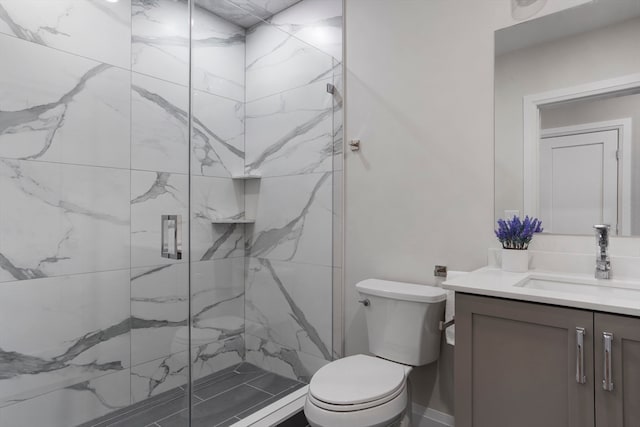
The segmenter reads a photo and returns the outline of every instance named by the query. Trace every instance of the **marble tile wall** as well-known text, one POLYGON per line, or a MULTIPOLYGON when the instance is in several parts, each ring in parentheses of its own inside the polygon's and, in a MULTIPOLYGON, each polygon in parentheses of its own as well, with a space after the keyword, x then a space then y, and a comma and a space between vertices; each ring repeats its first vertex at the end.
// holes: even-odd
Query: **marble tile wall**
POLYGON ((241 216, 244 210, 242 187, 229 178, 244 168, 244 30, 196 7, 194 12, 193 43, 194 126, 193 151, 188 150, 188 25, 186 0, 121 0, 115 3, 90 0, 0 0, 0 50, 12 66, 0 68, 0 315, 1 324, 16 326, 0 328, 0 427, 71 427, 187 382, 188 352, 188 255, 179 261, 160 258, 160 214, 181 214, 184 222, 183 245, 193 244, 193 305, 192 354, 196 379, 244 360, 244 242, 242 230, 231 225, 213 226, 211 220, 241 216), (193 173, 192 218, 188 218, 189 173, 193 173), (194 236, 185 235, 190 221, 194 236))
POLYGON ((130 260, 130 91, 130 5, 125 1, 115 4, 69 0, 43 2, 2 0, 0 4, 0 48, 9 66, 0 68, 0 284, 0 388, 0 426, 70 426, 130 404, 131 329, 129 276, 130 260), (86 31, 86 19, 94 23, 91 34, 86 31))
POLYGON ((246 345, 246 360, 264 368, 306 382, 316 370, 339 354, 334 351, 333 304, 334 292, 340 293, 341 263, 334 268, 335 261, 340 259, 341 223, 338 213, 341 205, 342 133, 341 37, 342 1, 305 0, 247 30, 246 107, 246 172, 261 174, 255 225, 247 228, 247 274, 245 287, 246 345), (333 95, 327 92, 327 84, 334 84, 337 90, 333 95))
POLYGON ((193 377, 198 378, 242 361, 245 353, 242 337, 244 330, 244 257, 242 229, 232 224, 216 225, 212 221, 240 217, 244 212, 243 187, 230 176, 242 173, 244 162, 244 30, 198 7, 194 7, 192 52, 193 118, 192 150, 188 149, 188 75, 185 71, 189 60, 187 18, 187 3, 169 0, 145 1, 134 0, 132 4, 132 158, 131 231, 132 235, 131 306, 133 323, 131 334, 131 402, 137 402, 186 383, 188 379, 189 331, 191 335, 193 377), (163 212, 183 215, 183 247, 190 243, 191 253, 178 260, 159 259, 157 255, 160 230, 159 216, 163 212), (188 298, 192 300, 193 325, 190 332, 188 324, 188 298), (192 294, 187 291, 188 261, 192 262, 191 282, 192 294), (189 216, 188 174, 191 174, 191 218, 189 216), (190 154, 192 167, 187 168, 190 154), (187 235, 188 224, 192 235, 187 235))
MULTIPOLYGON (((0 70, 0 321, 20 327, 0 329, 0 427, 30 426, 69 427, 186 383, 188 360, 188 263, 192 260, 192 362, 196 379, 244 360, 305 381, 335 353, 331 279, 339 276, 339 217, 341 170, 341 97, 326 93, 327 82, 340 87, 341 2, 334 0, 305 0, 247 31, 200 8, 195 8, 193 34, 193 147, 188 150, 188 29, 186 1, 165 0, 121 0, 117 3, 79 0, 0 0, 0 49, 13 64, 0 70), (159 258, 160 214, 182 214, 184 223, 183 244, 191 243, 191 254, 178 261, 159 258), (248 172, 264 176, 255 184, 255 225, 213 224, 217 220, 245 217, 245 182, 230 177, 248 172), (189 173, 193 174, 190 219, 188 189, 189 173)), ((248 7, 248 3, 234 0, 233 7, 248 7)))

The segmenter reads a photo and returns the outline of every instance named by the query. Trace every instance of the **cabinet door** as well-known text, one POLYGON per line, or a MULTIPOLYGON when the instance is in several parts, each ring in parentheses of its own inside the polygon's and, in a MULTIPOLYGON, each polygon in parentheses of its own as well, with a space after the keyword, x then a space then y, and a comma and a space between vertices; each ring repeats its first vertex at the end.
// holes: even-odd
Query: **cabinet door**
POLYGON ((595 364, 596 426, 601 427, 631 427, 640 425, 640 370, 640 319, 614 315, 601 314, 597 313, 595 317, 595 364), (611 346, 609 353, 606 343, 605 334, 610 334, 611 346), (610 381, 606 380, 608 370, 610 381), (608 383, 609 387, 605 388, 608 383))
POLYGON ((593 328, 593 312, 456 293, 455 399, 456 427, 594 427, 593 328), (577 369, 585 375, 578 382, 577 369), (577 348, 582 338, 582 352, 577 348))

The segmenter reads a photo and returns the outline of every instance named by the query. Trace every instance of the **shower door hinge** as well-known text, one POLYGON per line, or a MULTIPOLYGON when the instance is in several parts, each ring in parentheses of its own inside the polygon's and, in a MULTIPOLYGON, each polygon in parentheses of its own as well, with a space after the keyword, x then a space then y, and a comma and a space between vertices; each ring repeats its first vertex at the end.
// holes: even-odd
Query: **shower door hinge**
POLYGON ((329 83, 327 83, 326 87, 326 91, 331 94, 335 94, 336 88, 333 84, 329 83))

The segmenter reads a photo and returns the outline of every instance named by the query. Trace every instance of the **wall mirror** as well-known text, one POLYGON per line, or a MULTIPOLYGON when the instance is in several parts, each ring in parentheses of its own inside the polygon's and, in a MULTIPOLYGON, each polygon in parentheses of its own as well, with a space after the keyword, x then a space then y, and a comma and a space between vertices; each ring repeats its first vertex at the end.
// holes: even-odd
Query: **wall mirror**
POLYGON ((495 218, 505 218, 515 214, 540 217, 547 233, 577 235, 591 234, 593 224, 606 223, 612 225, 612 234, 619 236, 640 236, 640 0, 599 0, 496 31, 495 36, 495 218))

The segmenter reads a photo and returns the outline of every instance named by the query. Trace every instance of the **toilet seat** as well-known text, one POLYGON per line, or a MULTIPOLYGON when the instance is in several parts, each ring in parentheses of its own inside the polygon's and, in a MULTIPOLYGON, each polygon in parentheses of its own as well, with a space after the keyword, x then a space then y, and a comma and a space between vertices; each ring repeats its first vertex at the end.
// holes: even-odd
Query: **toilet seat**
POLYGON ((351 412, 363 410, 382 405, 391 401, 406 392, 406 386, 403 386, 389 395, 378 400, 357 404, 336 405, 322 401, 318 399, 310 393, 307 396, 309 401, 314 405, 325 410, 335 412, 351 412))
POLYGON ((384 404, 396 398, 406 391, 406 376, 409 368, 397 363, 374 357, 363 355, 355 355, 334 361, 320 369, 310 380, 308 397, 311 403, 328 411, 341 412, 347 412, 363 410, 384 404))

